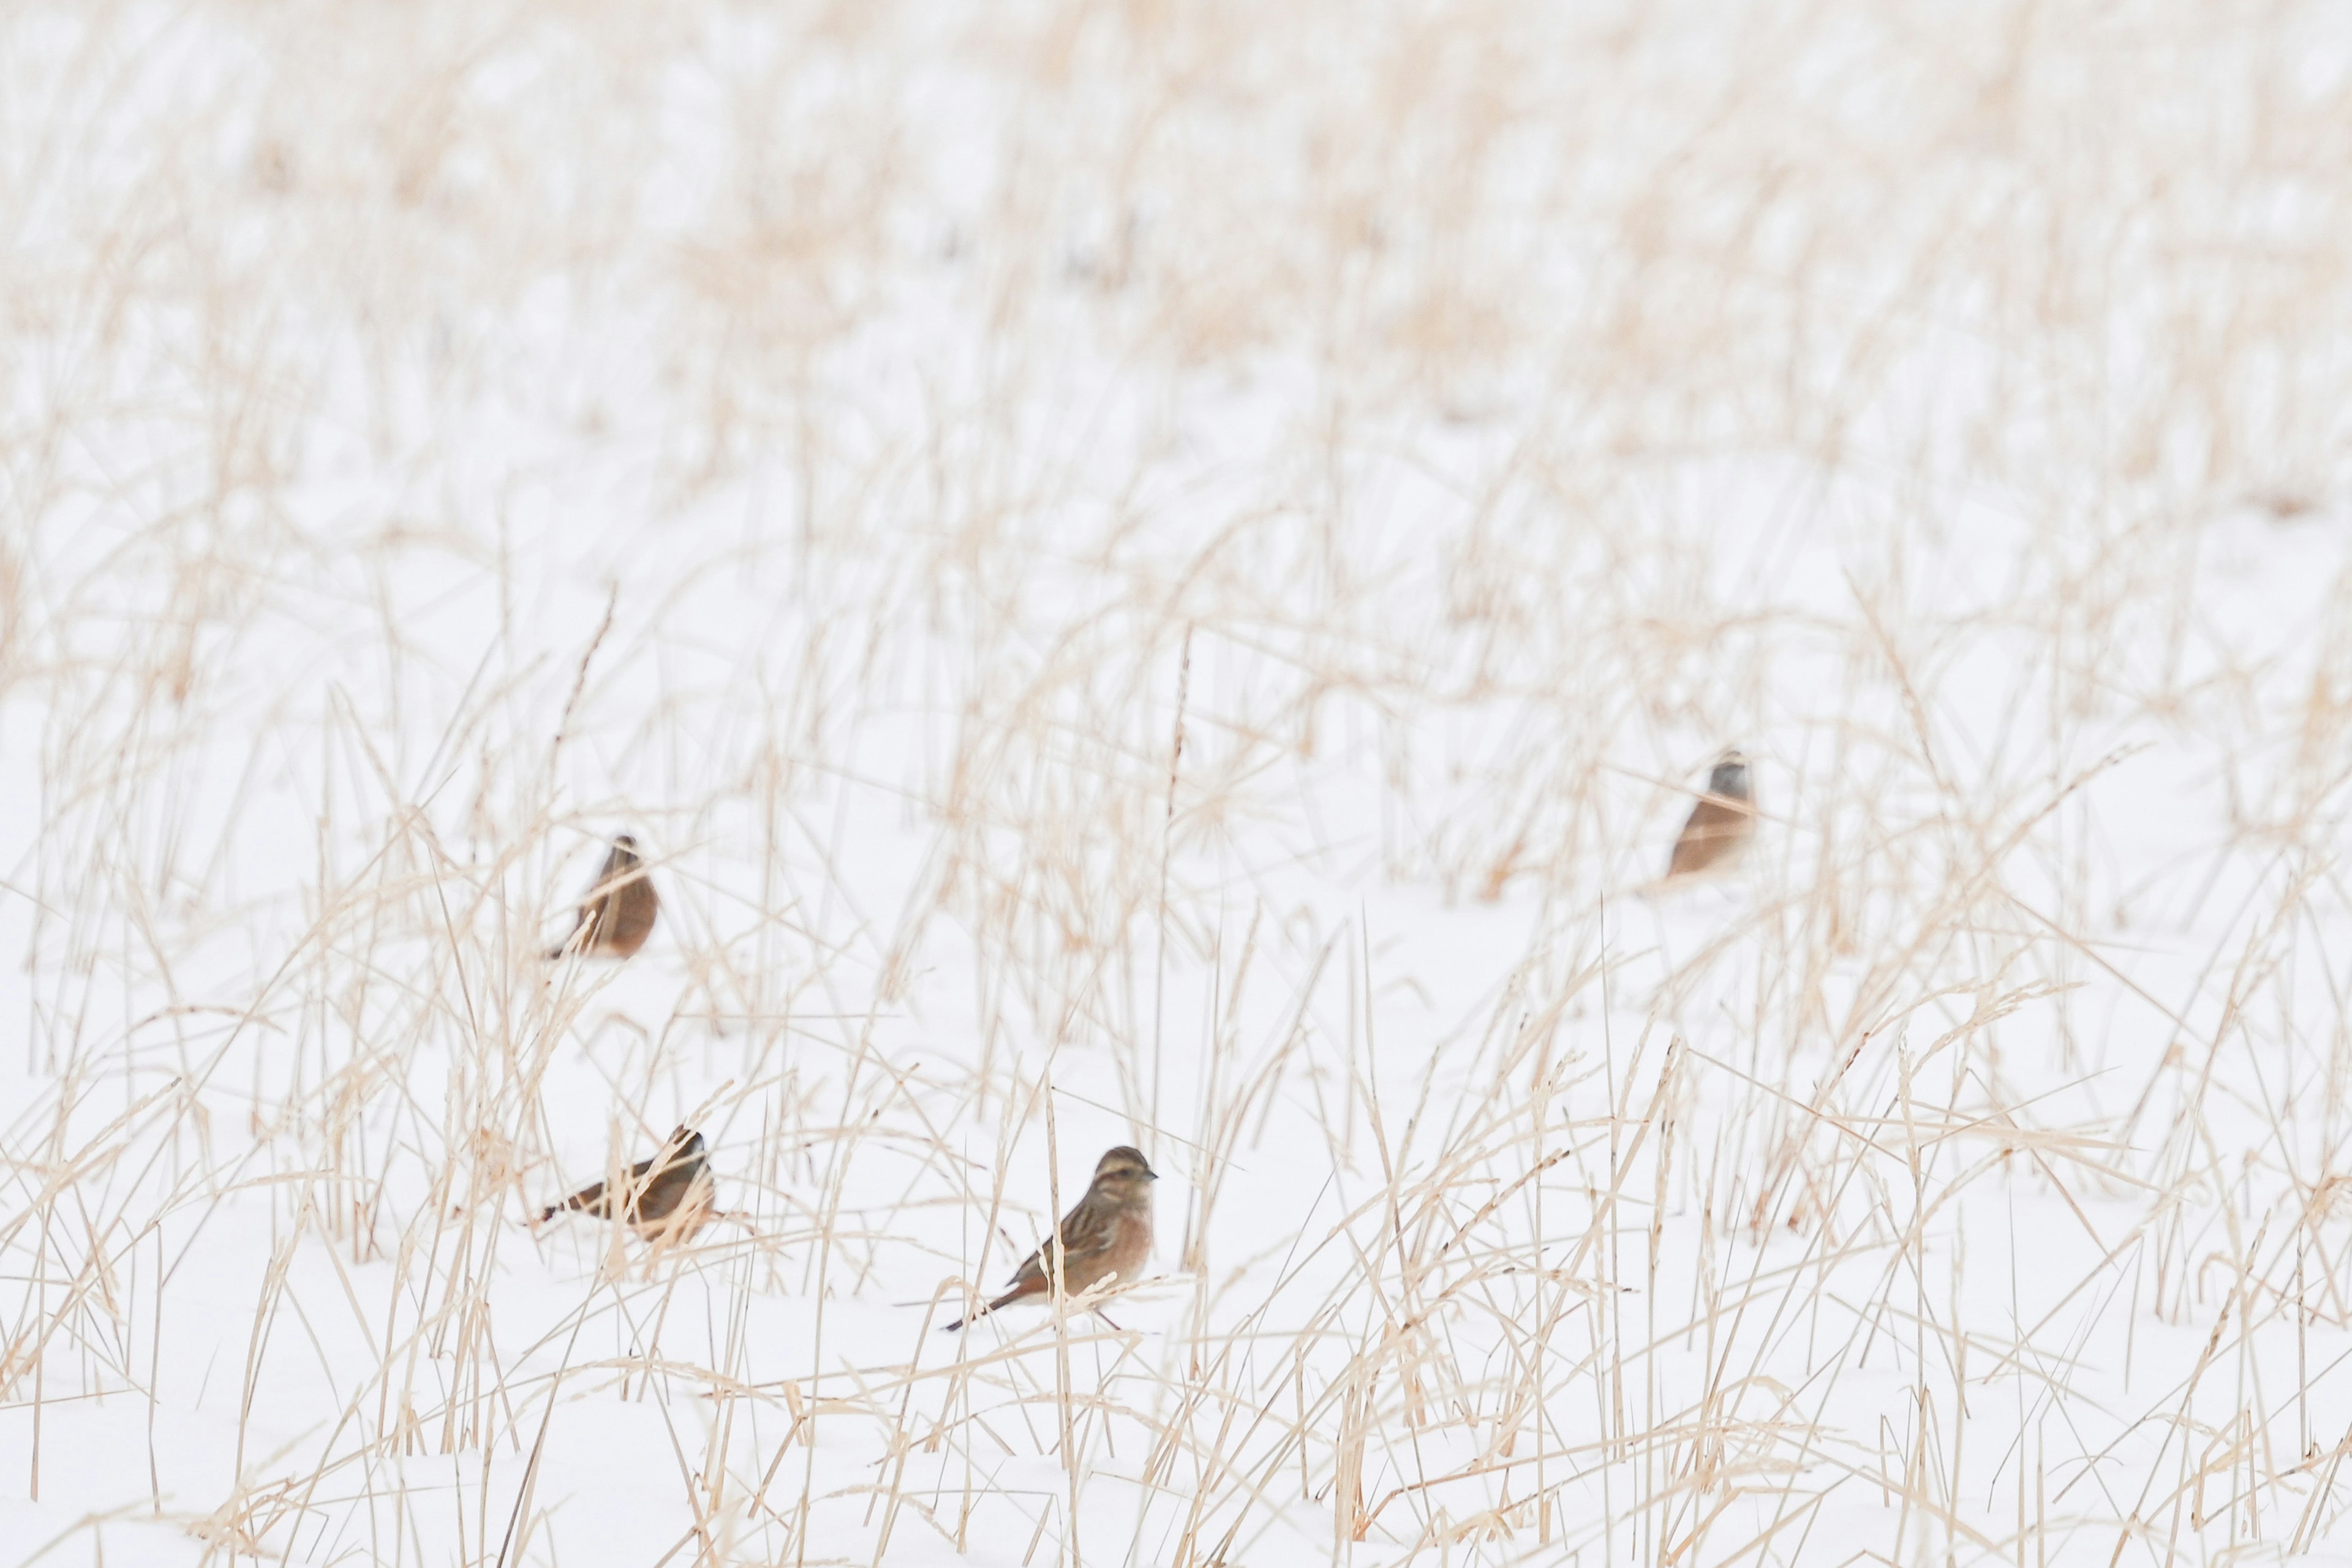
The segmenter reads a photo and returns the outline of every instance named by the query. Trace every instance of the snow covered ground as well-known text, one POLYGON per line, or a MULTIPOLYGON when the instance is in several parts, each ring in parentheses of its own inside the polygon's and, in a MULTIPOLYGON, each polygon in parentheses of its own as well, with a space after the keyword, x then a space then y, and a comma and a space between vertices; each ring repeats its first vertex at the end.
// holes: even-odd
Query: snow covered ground
POLYGON ((1088 4, 351 7, 201 2, 12 8, 0 20, 0 1563, 1209 1564, 2352 1563, 2352 33, 2323 5, 1088 4), (1101 1316, 1019 1307, 949 1335, 1126 1141, 1160 1170, 1152 1264, 1101 1316), (706 1131, 728 1218, 670 1257, 539 1208, 689 1121, 706 1131), (618 831, 644 841, 665 912, 626 964, 542 959, 618 831), (1763 822, 1738 876, 1654 887, 1710 760, 1735 743, 1753 759, 1763 822))

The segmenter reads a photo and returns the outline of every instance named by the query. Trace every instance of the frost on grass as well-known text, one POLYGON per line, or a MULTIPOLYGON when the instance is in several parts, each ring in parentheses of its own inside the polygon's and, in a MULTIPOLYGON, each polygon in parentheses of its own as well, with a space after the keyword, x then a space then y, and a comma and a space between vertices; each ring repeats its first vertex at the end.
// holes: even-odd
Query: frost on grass
POLYGON ((541 1563, 2221 1563, 2352 1552, 2347 776, 2352 770, 2352 294, 2342 175, 2352 37, 2322 6, 1223 5, 458 6, 20 6, 0 18, 0 1557, 8 1562, 541 1563), (1163 1172, 1152 1265, 1099 1316, 1016 1309, 947 1337, 1123 1141, 1163 1172), (664 1256, 544 1204, 650 1152, 676 1123, 704 1130, 728 1219, 664 1256), (542 958, 618 832, 638 836, 663 900, 654 941, 625 965, 542 958), (1728 744, 1753 759, 1760 828, 1736 878, 1654 889, 1708 761, 1728 744))

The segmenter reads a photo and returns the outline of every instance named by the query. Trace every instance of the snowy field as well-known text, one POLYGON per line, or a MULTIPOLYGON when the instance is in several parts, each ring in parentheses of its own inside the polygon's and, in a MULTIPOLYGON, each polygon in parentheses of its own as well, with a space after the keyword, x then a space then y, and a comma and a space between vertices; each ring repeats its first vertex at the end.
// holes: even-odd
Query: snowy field
POLYGON ((1026 3, 40 5, 0 19, 0 1564, 1090 1565, 2352 1563, 2352 30, 2331 6, 2236 4, 1026 3), (1090 1310, 1018 1305, 950 1335, 1128 1141, 1160 1171, 1151 1260, 1090 1310), (728 1215, 667 1252, 541 1206, 698 1126, 728 1215), (619 832, 644 843, 663 915, 628 962, 544 958, 619 832), (1675 835, 1725 746, 1751 757, 1760 824, 1736 875, 1658 887, 1675 835))

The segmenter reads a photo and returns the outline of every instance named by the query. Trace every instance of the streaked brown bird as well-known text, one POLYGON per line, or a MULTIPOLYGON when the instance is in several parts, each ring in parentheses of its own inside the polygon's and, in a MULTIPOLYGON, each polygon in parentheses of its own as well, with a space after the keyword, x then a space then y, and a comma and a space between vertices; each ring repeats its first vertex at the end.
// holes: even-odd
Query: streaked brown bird
POLYGON ((630 1167, 617 1194, 609 1192, 605 1181, 591 1184, 541 1212, 542 1223, 569 1209, 610 1220, 616 1213, 634 1234, 649 1242, 688 1243, 714 1215, 715 1183, 709 1172, 703 1137, 682 1124, 672 1131, 660 1152, 630 1167))
POLYGON ((632 835, 617 836, 588 895, 580 907, 574 929, 563 942, 546 954, 551 961, 577 952, 594 956, 627 959, 643 947, 655 924, 660 904, 632 835))
POLYGON ((1726 751, 1714 765, 1705 795, 1696 802, 1672 850, 1667 875, 1669 880, 1730 869, 1751 843, 1755 816, 1748 765, 1740 752, 1726 751))
POLYGON ((949 1325, 944 1331, 955 1331, 972 1320, 1017 1301, 1052 1293, 1053 1253, 1060 1248, 1065 1293, 1073 1298, 1114 1275, 1121 1281, 1133 1281, 1150 1254, 1152 1243, 1150 1183, 1159 1179, 1138 1149, 1118 1145, 1100 1157, 1087 1192, 1062 1220, 1055 1235, 1019 1266, 1007 1291, 968 1317, 949 1325))

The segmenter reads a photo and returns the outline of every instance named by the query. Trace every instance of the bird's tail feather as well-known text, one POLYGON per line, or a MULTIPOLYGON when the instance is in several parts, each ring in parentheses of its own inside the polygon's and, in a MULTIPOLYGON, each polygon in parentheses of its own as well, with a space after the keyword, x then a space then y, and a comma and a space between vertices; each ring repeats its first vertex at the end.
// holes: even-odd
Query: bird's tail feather
POLYGON ((957 1331, 971 1322, 1024 1297, 1037 1292, 1023 1287, 1017 1287, 989 1301, 968 1316, 946 1326, 941 1331, 946 1332, 957 1331))

